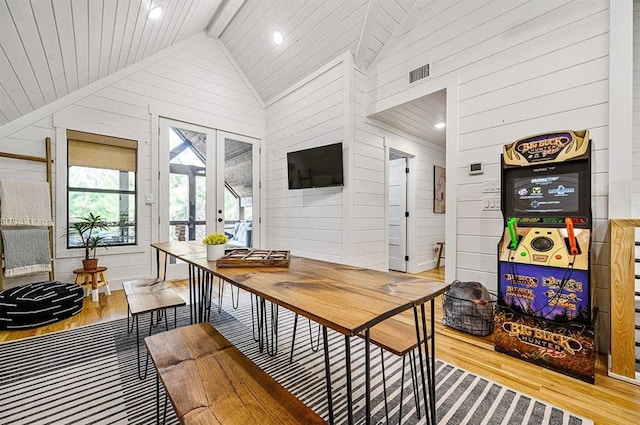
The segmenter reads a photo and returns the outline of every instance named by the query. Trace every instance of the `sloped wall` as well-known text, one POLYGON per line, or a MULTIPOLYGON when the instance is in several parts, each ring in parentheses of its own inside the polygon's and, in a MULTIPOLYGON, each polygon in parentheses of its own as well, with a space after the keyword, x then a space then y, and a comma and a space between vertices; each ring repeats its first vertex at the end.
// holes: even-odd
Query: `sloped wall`
MULTIPOLYGON (((54 156, 56 151, 56 132, 67 128, 129 138, 138 139, 142 165, 138 173, 138 196, 144 198, 145 193, 157 193, 157 177, 153 179, 152 170, 157 168, 157 149, 152 144, 157 133, 150 110, 160 115, 259 138, 264 137, 264 109, 227 57, 217 41, 202 33, 128 68, 69 95, 21 119, 23 127, 6 135, 5 128, 0 128, 0 150, 42 156, 45 136, 52 137, 54 156)), ((138 246, 134 248, 113 247, 99 252, 101 264, 108 266, 108 279, 116 284, 123 279, 155 274, 154 258, 149 245, 156 230, 152 217, 157 216, 157 204, 143 205, 138 212, 138 246)), ((26 165, 20 161, 0 159, 0 177, 45 180, 44 170, 38 171, 37 165, 26 165)), ((62 240, 56 239, 58 258, 56 265, 56 279, 69 281, 75 278, 71 272, 80 264, 80 253, 65 252, 62 240)), ((59 234, 64 230, 66 216, 53 217, 59 234)), ((55 198, 67 196, 64 187, 55 187, 55 198)), ((22 283, 17 279, 4 286, 22 283)))

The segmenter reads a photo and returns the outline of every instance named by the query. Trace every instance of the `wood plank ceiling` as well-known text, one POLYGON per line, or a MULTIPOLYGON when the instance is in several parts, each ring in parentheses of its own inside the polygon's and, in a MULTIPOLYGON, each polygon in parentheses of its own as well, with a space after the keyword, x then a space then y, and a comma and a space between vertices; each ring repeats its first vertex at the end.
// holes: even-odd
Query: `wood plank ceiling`
POLYGON ((273 1, 247 0, 221 36, 225 45, 263 99, 268 100, 298 80, 347 50, 356 56, 367 14, 375 16, 370 25, 370 35, 363 43, 362 69, 370 64, 397 26, 401 23, 413 4, 415 0, 350 0, 346 1, 334 0, 321 1, 315 0, 279 0, 273 1), (273 30, 280 30, 284 37, 284 45, 276 46, 270 41, 273 30))
MULTIPOLYGON (((221 40, 262 99, 267 101, 322 65, 348 50, 354 55, 356 65, 365 72, 397 32, 420 0, 0 0, 0 127, 83 87, 137 62, 202 31, 221 40), (272 44, 271 35, 276 28, 284 34, 284 44, 279 47, 272 44), (148 11, 158 5, 163 7, 163 15, 157 20, 147 19, 148 11)), ((441 99, 435 98, 417 105, 407 105, 388 114, 379 114, 377 118, 392 125, 404 125, 406 131, 435 142, 433 134, 425 133, 415 122, 407 125, 421 109, 442 106, 441 99)), ((443 115, 443 111, 431 111, 429 115, 443 115)))
POLYGON ((208 0, 165 0, 166 11, 157 21, 146 18, 152 2, 146 0, 0 0, 0 125, 15 119, 134 63, 205 29, 209 23, 220 2, 208 0))

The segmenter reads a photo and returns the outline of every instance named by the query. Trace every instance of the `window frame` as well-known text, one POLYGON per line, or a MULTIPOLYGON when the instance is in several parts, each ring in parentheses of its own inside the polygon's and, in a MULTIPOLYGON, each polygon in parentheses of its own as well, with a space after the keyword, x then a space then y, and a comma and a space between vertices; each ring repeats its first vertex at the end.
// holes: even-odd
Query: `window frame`
MULTIPOLYGON (((69 200, 72 193, 98 193, 104 195, 115 195, 124 196, 134 195, 134 205, 137 204, 138 192, 137 178, 138 174, 136 169, 134 182, 135 190, 123 189, 103 189, 71 187, 67 182, 66 191, 67 205, 66 222, 69 227, 71 218, 69 200)), ((138 216, 137 205, 136 205, 134 223, 133 228, 135 236, 135 243, 119 243, 99 245, 101 248, 105 246, 109 248, 120 246, 135 246, 138 242, 138 216)), ((82 248, 82 246, 69 246, 69 237, 65 237, 67 249, 73 249, 82 248)), ((68 165, 67 168, 67 181, 69 181, 69 176, 71 169, 68 165)), ((123 169, 117 172, 122 173, 123 169)))
POLYGON ((149 231, 140 223, 144 218, 145 201, 141 185, 144 180, 141 175, 144 168, 141 160, 148 155, 148 144, 143 133, 124 131, 118 131, 114 128, 105 128, 100 125, 95 128, 88 128, 76 125, 68 125, 67 119, 58 119, 54 118, 54 125, 56 132, 56 159, 55 163, 56 183, 55 214, 55 252, 56 258, 84 258, 84 251, 76 247, 67 247, 67 241, 65 234, 69 219, 68 206, 68 148, 67 129, 72 130, 118 138, 133 140, 137 141, 136 158, 135 187, 135 201, 136 240, 135 244, 119 245, 109 245, 107 249, 103 247, 98 248, 98 256, 107 256, 122 254, 144 253, 146 244, 150 241, 149 231))

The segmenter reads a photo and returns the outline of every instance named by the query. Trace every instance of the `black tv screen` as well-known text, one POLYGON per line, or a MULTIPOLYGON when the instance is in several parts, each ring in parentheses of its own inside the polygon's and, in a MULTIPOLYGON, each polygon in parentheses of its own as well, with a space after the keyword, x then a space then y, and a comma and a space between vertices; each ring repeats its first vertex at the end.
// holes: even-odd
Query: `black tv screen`
POLYGON ((317 187, 344 186, 343 175, 343 166, 342 143, 337 143, 329 145, 323 146, 292 152, 287 153, 288 189, 319 188, 317 187))

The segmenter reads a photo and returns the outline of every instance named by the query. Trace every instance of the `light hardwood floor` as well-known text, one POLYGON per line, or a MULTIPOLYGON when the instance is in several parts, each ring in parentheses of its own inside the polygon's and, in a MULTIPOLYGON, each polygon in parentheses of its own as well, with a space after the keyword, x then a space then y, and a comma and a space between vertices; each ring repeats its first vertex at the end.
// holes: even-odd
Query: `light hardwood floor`
MULTIPOLYGON (((597 367, 596 385, 588 384, 547 369, 524 362, 494 351, 491 337, 481 338, 462 333, 443 326, 441 320, 442 313, 439 302, 436 302, 436 326, 437 330, 436 345, 436 356, 440 359, 533 397, 556 405, 579 415, 593 419, 596 425, 640 425, 640 387, 608 377, 606 371, 606 355, 600 355, 597 367)), ((122 318, 126 318, 126 302, 123 291, 113 291, 111 296, 100 295, 99 302, 92 302, 90 297, 85 299, 83 312, 76 316, 55 324, 37 329, 21 331, 0 331, 0 342, 4 342, 122 318)), ((444 267, 420 273, 420 276, 439 281, 444 281, 444 267)), ((188 301, 188 287, 186 281, 176 281, 171 284, 188 301)))

